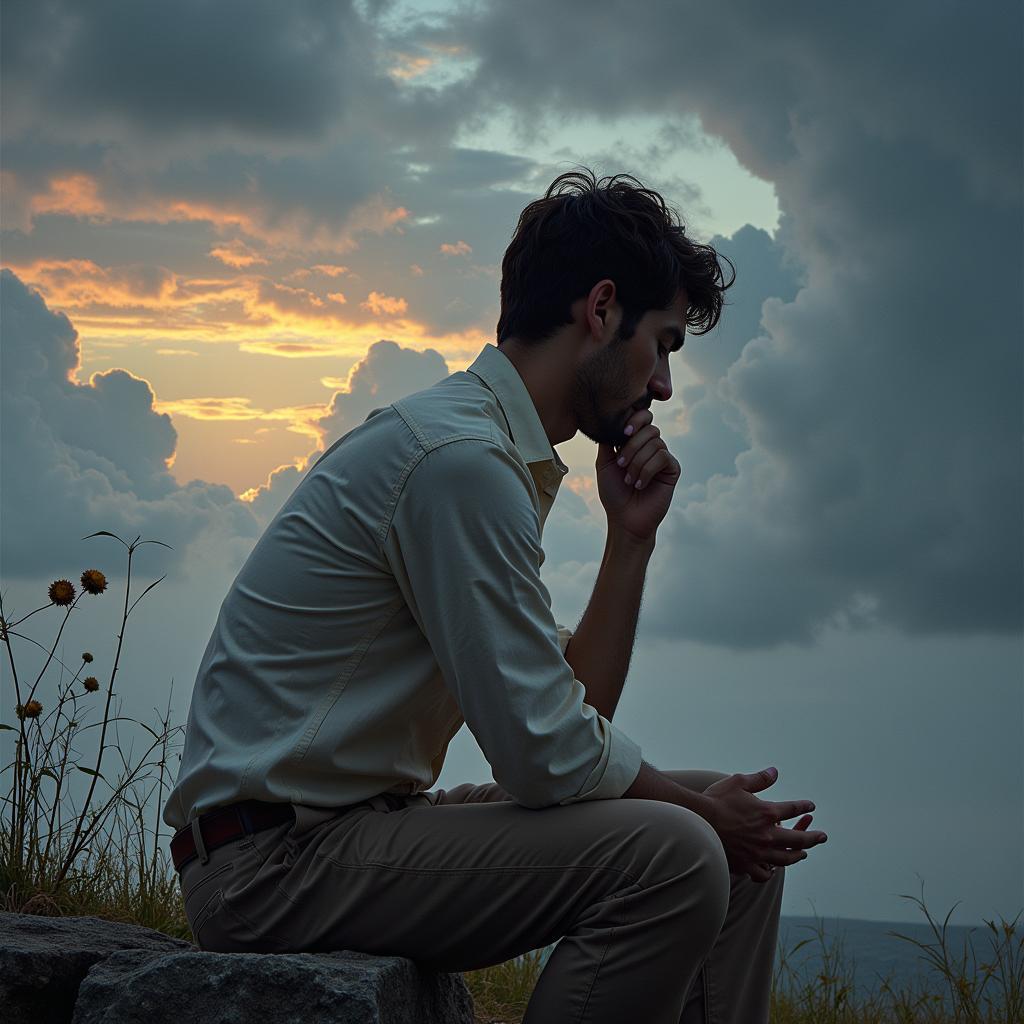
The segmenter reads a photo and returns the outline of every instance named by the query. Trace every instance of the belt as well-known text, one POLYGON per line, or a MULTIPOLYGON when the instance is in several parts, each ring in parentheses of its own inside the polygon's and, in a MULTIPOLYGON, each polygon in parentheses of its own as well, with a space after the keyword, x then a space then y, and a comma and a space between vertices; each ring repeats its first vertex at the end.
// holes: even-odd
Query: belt
POLYGON ((235 839, 264 830, 294 819, 294 811, 290 803, 279 803, 245 800, 217 808, 201 815, 189 825, 177 832, 171 840, 170 847, 174 867, 178 872, 187 863, 199 855, 193 830, 199 830, 202 842, 207 851, 217 848, 235 839))

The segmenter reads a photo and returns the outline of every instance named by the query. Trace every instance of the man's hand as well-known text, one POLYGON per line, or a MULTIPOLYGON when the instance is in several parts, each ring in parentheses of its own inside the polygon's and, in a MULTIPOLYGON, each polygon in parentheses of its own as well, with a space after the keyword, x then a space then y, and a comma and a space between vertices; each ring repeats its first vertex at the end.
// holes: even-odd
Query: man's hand
POLYGON ((828 840, 824 832, 806 832, 812 816, 805 814, 794 829, 780 828, 779 823, 814 808, 814 804, 808 800, 773 802, 759 800, 752 793, 766 789, 777 780, 777 772, 771 769, 751 774, 734 774, 711 785, 703 793, 712 800, 707 819, 722 840, 731 872, 735 874, 748 874, 754 882, 764 882, 771 878, 771 866, 776 865, 791 865, 807 857, 806 849, 828 840))
POLYGON ((676 485, 681 475, 681 466, 668 450, 658 427, 653 425, 653 415, 648 408, 635 413, 626 424, 634 426, 634 431, 618 449, 603 443, 599 444, 596 465, 599 497, 607 515, 609 532, 616 531, 639 541, 650 542, 668 511, 676 485), (621 457, 623 466, 617 465, 621 457))

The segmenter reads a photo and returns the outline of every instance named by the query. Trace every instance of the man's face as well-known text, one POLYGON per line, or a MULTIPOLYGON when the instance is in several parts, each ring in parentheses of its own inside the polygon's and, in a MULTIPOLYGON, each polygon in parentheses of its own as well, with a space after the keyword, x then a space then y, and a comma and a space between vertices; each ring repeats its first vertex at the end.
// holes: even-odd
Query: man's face
POLYGON ((589 357, 576 371, 572 389, 572 404, 579 431, 596 443, 620 446, 628 440, 623 432, 629 419, 637 410, 649 408, 654 400, 667 401, 672 393, 668 352, 680 344, 673 328, 685 333, 686 298, 681 291, 669 309, 648 311, 640 321, 632 338, 624 340, 618 328, 612 341, 589 357))

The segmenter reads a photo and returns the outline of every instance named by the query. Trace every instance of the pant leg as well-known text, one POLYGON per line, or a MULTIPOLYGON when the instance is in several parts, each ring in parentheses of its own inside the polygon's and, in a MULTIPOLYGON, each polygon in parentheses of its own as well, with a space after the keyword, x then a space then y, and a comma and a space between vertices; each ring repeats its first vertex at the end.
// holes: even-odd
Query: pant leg
MULTIPOLYGON (((784 880, 784 867, 777 866, 771 881, 756 884, 748 875, 730 875, 730 893, 727 915, 721 930, 691 987, 678 1024, 767 1024, 784 880)), ((503 789, 495 784, 478 785, 467 783, 448 791, 442 790, 424 795, 436 802, 494 801, 512 799, 503 789)), ((663 773, 681 786, 700 792, 724 777, 726 773, 703 770, 663 771, 663 773)))
MULTIPOLYGON (((754 882, 748 875, 730 874, 730 898, 725 922, 690 992, 679 1024, 768 1024, 771 991, 785 874, 785 866, 776 866, 772 879, 763 883, 754 882)), ((726 773, 699 770, 677 771, 668 770, 662 772, 681 786, 701 792, 718 780, 727 777, 726 773)))
POLYGON ((358 950, 373 954, 406 956, 433 970, 464 971, 494 965, 558 941, 529 1001, 524 1024, 608 1024, 634 1018, 652 1024, 678 1024, 685 997, 724 922, 729 898, 729 870, 720 840, 705 820, 683 807, 651 801, 603 800, 532 810, 488 791, 475 801, 433 801, 425 794, 399 801, 393 809, 360 805, 295 835, 288 823, 213 850, 206 866, 193 861, 181 875, 190 923, 202 948, 221 951, 358 950))

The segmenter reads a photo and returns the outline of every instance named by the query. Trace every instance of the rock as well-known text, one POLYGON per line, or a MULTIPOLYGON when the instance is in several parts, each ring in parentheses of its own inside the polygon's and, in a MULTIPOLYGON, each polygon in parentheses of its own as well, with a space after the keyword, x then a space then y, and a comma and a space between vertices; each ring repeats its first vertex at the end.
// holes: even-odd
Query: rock
POLYGON ((0 1006, 5 1024, 65 1024, 70 1021, 80 984, 91 966, 118 950, 143 949, 159 952, 195 949, 193 945, 144 927, 115 923, 93 917, 48 917, 0 912, 0 1006))
POLYGON ((135 950, 114 953, 89 971, 80 989, 72 1024, 150 1024, 195 1021, 205 1024, 248 1024, 252 1021, 284 1024, 474 1024, 473 1000, 461 975, 427 971, 406 958, 374 956, 351 951, 310 954, 221 953, 186 951, 164 954, 135 950))
POLYGON ((194 1021, 204 1024, 240 1024, 255 1020, 280 1024, 474 1024, 473 1000, 461 974, 431 971, 406 958, 377 956, 351 951, 309 954, 213 953, 147 928, 111 922, 93 917, 53 917, 0 913, 0 1011, 4 1024, 183 1024, 194 1021))

